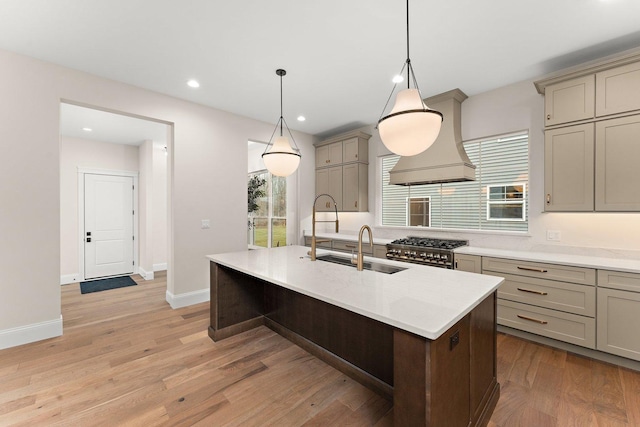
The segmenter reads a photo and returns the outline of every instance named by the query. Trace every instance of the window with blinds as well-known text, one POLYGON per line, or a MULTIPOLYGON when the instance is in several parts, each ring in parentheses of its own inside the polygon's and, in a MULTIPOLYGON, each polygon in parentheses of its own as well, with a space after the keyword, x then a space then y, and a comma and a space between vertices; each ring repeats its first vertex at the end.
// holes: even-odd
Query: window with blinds
POLYGON ((526 187, 528 183, 528 133, 520 133, 490 139, 465 142, 464 147, 470 160, 476 167, 476 181, 408 186, 389 185, 389 172, 398 161, 399 155, 382 156, 382 226, 411 226, 450 229, 489 230, 500 230, 526 232, 528 228, 528 208, 526 187), (410 200, 428 200, 430 227, 412 221, 410 200))

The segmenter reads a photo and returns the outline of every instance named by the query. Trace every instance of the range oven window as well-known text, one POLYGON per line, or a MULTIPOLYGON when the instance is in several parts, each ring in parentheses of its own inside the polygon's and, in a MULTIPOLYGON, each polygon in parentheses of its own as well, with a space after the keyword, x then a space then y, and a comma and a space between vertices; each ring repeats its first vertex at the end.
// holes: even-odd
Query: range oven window
POLYGON ((406 186, 389 184, 389 172, 398 161, 399 156, 393 155, 382 156, 381 160, 382 206, 382 225, 404 227, 429 227, 435 229, 490 230, 528 232, 528 208, 526 188, 529 176, 529 166, 528 133, 518 133, 485 139, 464 142, 464 148, 471 161, 476 167, 475 181, 406 186), (420 201, 428 199, 428 221, 412 208, 419 209, 420 201))

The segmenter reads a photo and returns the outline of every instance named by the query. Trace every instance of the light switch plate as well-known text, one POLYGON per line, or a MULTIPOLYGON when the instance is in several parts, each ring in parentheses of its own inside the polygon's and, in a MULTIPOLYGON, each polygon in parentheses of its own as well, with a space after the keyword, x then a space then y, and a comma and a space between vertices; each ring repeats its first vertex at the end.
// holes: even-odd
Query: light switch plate
POLYGON ((204 229, 209 229, 210 227, 210 220, 208 219, 203 219, 201 222, 201 228, 204 229))
POLYGON ((557 230, 547 230, 547 240, 552 241, 560 241, 561 239, 561 232, 557 230))

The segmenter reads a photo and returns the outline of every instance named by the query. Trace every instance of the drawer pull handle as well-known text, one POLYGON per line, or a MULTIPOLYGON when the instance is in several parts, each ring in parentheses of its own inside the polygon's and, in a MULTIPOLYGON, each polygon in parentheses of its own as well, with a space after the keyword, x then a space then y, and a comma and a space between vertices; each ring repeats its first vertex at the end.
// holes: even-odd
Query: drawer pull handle
POLYGON ((517 266, 517 269, 521 270, 537 272, 542 273, 546 273, 547 271, 548 270, 544 269, 525 267, 517 266))
POLYGON ((518 314, 517 317, 522 319, 527 320, 538 323, 544 325, 548 323, 547 321, 536 319, 521 315, 518 314))
POLYGON ((517 288, 518 291, 520 291, 534 294, 541 295, 547 295, 547 292, 532 290, 527 289, 517 288))
POLYGON ((358 246, 355 245, 352 245, 346 244, 345 247, 354 249, 358 246))

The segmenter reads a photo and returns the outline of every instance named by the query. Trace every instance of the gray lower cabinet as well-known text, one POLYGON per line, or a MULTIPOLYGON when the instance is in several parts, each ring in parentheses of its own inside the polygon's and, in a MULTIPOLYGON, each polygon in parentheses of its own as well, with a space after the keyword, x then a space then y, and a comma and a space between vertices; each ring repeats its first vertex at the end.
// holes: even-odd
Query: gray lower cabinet
POLYGON ((597 348, 602 351, 640 361, 640 310, 640 274, 598 270, 598 289, 597 348))
POLYGON ((498 324, 585 347, 596 349, 596 270, 587 268, 487 257, 482 257, 482 273, 505 277, 505 281, 498 290, 497 314, 498 324))
POLYGON ((482 272, 482 256, 463 254, 454 254, 454 268, 457 270, 471 272, 481 274, 482 272))

